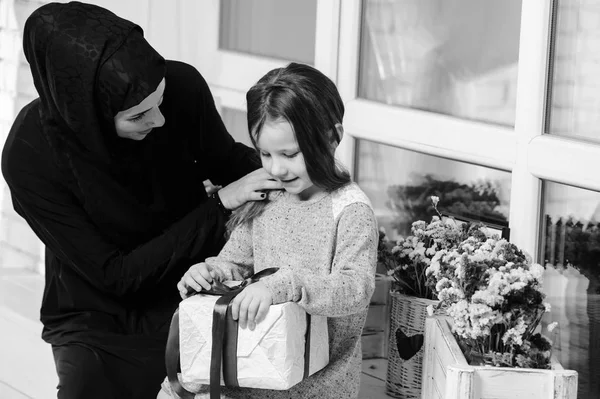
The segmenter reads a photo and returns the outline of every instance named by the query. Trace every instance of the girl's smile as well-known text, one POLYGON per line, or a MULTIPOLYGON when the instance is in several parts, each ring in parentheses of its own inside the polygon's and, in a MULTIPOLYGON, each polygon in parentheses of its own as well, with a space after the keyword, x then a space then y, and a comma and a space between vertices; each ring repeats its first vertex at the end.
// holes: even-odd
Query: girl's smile
POLYGON ((262 164, 265 169, 273 178, 283 183, 285 189, 288 193, 296 195, 303 200, 309 199, 314 194, 322 190, 316 187, 313 183, 308 174, 303 156, 300 150, 292 127, 288 121, 283 119, 279 119, 274 121, 269 120, 265 122, 258 136, 257 147, 260 153, 262 164))

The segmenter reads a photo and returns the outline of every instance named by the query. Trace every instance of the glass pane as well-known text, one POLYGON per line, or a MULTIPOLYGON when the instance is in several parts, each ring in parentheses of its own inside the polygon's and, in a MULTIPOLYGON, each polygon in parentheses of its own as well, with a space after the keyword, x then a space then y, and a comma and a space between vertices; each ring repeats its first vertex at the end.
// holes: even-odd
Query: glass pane
POLYGON ((544 278, 544 288, 548 296, 547 300, 552 306, 551 312, 545 315, 544 326, 552 322, 559 322, 558 333, 553 339, 555 343, 555 354, 564 368, 578 371, 578 399, 596 399, 600 397, 600 381, 598 375, 600 364, 600 193, 585 190, 551 182, 545 182, 543 202, 544 216, 544 233, 542 237, 542 258, 546 268, 546 274, 544 278))
POLYGON ((384 228, 387 235, 392 239, 409 234, 412 222, 419 220, 430 221, 434 213, 429 196, 434 195, 441 197, 438 208, 441 212, 502 225, 506 225, 508 221, 510 193, 511 174, 506 172, 414 152, 364 140, 357 140, 357 155, 355 179, 371 200, 380 226, 384 228))
POLYGON ((408 107, 469 119, 514 126, 521 9, 521 0, 365 0, 364 7, 361 40, 359 87, 359 97, 394 105, 408 107))
POLYGON ((316 18, 317 0, 221 0, 220 33, 220 48, 235 51, 288 60, 298 61, 314 65, 315 52, 316 18))
POLYGON ((243 143, 253 148, 249 135, 247 125, 247 119, 246 112, 230 108, 223 107, 221 110, 221 116, 224 123, 228 131, 235 140, 239 142, 243 143))
POLYGON ((552 34, 555 40, 552 64, 552 86, 550 98, 550 113, 548 133, 564 136, 575 137, 580 139, 600 141, 598 126, 600 122, 600 114, 598 110, 600 103, 600 80, 598 72, 598 66, 600 50, 600 9, 596 4, 574 1, 559 1, 557 9, 556 22, 552 34))

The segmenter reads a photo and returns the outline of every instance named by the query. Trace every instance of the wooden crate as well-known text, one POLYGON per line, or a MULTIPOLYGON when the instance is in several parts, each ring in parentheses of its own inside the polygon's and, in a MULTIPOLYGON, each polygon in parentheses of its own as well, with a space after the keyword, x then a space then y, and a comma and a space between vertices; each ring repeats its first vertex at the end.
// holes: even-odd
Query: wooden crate
POLYGON ((362 351, 363 359, 383 358, 387 357, 388 340, 390 324, 390 317, 389 313, 390 309, 389 299, 391 284, 391 278, 382 274, 377 274, 375 291, 371 299, 369 307, 366 321, 361 338, 362 342, 362 351))
POLYGON ((430 317, 426 319, 425 348, 423 363, 422 392, 421 399, 485 399, 489 398, 500 399, 577 399, 577 371, 564 370, 558 362, 554 361, 550 370, 510 368, 483 366, 469 366, 453 335, 447 317, 430 317))

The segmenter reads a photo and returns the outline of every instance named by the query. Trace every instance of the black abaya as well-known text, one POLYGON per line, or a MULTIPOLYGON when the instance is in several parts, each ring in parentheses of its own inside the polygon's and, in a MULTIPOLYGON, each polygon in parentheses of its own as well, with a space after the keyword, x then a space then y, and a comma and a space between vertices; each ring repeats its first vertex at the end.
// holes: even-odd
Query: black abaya
MULTIPOLYGON (((260 166, 254 150, 235 142, 227 132, 217 112, 208 86, 196 69, 184 63, 163 60, 146 42, 139 27, 99 7, 74 2, 66 4, 51 3, 35 11, 25 25, 24 46, 40 98, 27 105, 19 114, 10 132, 2 154, 2 171, 10 189, 15 210, 23 217, 46 246, 46 282, 41 311, 44 327, 42 338, 57 348, 78 345, 124 360, 145 359, 150 375, 163 375, 162 355, 170 318, 179 301, 176 283, 191 265, 217 253, 223 244, 225 217, 214 200, 207 198, 202 181, 206 179, 225 186, 260 166), (154 91, 164 76, 166 83, 164 98, 160 108, 167 122, 140 142, 116 137, 112 118, 118 111, 132 107, 154 91)), ((160 377, 150 383, 160 385, 160 377)))

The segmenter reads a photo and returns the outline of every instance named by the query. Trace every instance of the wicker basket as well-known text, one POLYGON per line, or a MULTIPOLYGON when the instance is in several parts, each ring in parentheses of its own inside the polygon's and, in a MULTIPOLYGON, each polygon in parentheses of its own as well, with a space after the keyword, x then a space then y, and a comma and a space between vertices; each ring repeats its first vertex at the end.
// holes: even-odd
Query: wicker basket
POLYGON ((405 399, 421 399, 421 387, 423 355, 423 347, 412 357, 406 361, 400 357, 397 348, 395 331, 400 327, 404 334, 409 337, 419 334, 424 334, 425 322, 427 315, 427 305, 436 305, 437 301, 414 297, 391 292, 391 327, 389 336, 388 355, 388 365, 386 383, 386 393, 393 397, 405 399))

